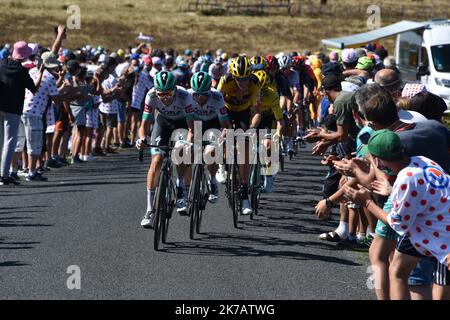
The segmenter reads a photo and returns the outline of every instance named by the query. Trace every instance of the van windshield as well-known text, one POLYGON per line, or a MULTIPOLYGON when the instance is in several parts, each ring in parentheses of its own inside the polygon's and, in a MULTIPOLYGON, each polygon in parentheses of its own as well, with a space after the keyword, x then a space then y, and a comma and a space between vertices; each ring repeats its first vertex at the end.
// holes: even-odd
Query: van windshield
POLYGON ((439 72, 450 72, 450 44, 446 44, 448 45, 441 45, 433 46, 431 47, 432 57, 435 69, 439 72))

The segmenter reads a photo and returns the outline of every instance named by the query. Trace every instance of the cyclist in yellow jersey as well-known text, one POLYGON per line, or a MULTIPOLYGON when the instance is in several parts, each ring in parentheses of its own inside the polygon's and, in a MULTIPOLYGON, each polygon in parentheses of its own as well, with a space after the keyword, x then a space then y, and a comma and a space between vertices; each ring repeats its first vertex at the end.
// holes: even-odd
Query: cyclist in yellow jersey
MULTIPOLYGON (((280 97, 277 92, 275 85, 271 84, 270 77, 267 72, 260 70, 254 73, 257 78, 258 78, 261 89, 260 98, 258 102, 261 114, 261 120, 258 126, 258 129, 262 130, 266 130, 269 135, 272 129, 278 130, 276 136, 280 137, 284 122, 284 116, 280 104, 280 97)), ((269 173, 265 174, 264 191, 266 192, 273 192, 273 176, 269 173)), ((264 141, 264 145, 267 150, 271 150, 271 144, 272 140, 269 138, 264 141)))
MULTIPOLYGON (((256 129, 260 121, 260 114, 258 102, 260 91, 259 82, 256 76, 251 73, 251 65, 248 57, 239 56, 232 61, 229 67, 229 72, 221 78, 217 89, 221 92, 224 98, 229 117, 234 129, 241 129, 246 132, 249 129, 256 129)), ((250 202, 248 198, 248 186, 250 166, 250 161, 248 153, 246 151, 245 160, 245 164, 239 166, 242 185, 242 214, 250 214, 253 210, 250 202)), ((222 166, 218 173, 218 181, 224 181, 223 177, 224 173, 222 166)), ((245 149, 249 151, 249 144, 247 140, 245 144, 245 149)))

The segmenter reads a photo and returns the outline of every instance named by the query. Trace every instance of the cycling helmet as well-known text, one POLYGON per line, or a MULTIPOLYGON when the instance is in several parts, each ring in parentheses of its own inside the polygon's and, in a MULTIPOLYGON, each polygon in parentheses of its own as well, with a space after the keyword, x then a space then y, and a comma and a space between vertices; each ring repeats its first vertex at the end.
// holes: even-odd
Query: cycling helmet
POLYGON ((269 77, 268 73, 263 70, 259 70, 254 73, 254 74, 258 79, 259 80, 259 84, 261 88, 265 88, 269 85, 270 81, 270 77, 269 77))
POLYGON ((255 56, 251 58, 250 62, 252 66, 252 69, 253 71, 262 70, 267 66, 267 62, 265 61, 264 57, 260 56, 255 56))
POLYGON ((302 56, 297 56, 299 55, 295 56, 294 56, 292 60, 293 60, 293 65, 294 67, 298 67, 303 66, 305 62, 305 58, 302 56))
POLYGON ((294 56, 298 56, 298 52, 294 51, 289 54, 291 58, 296 57, 294 56))
POLYGON ((166 71, 161 71, 156 74, 155 79, 155 83, 154 83, 156 90, 160 91, 161 92, 169 92, 173 90, 174 90, 176 83, 176 79, 174 75, 170 72, 166 71))
POLYGON ((278 61, 275 57, 271 55, 267 55, 265 59, 267 64, 267 67, 272 68, 278 68, 279 66, 278 61))
POLYGON ((203 63, 209 64, 213 63, 213 60, 211 55, 204 55, 203 58, 203 63))
POLYGON ((279 68, 282 69, 288 68, 292 66, 292 59, 287 55, 283 55, 278 58, 279 68))
POLYGON ((208 73, 202 71, 196 73, 192 76, 190 84, 194 92, 199 93, 204 93, 209 91, 211 87, 212 78, 211 77, 208 73))
POLYGON ((234 59, 229 67, 229 69, 232 75, 237 78, 245 78, 250 76, 251 74, 251 67, 249 59, 246 57, 240 56, 234 59))

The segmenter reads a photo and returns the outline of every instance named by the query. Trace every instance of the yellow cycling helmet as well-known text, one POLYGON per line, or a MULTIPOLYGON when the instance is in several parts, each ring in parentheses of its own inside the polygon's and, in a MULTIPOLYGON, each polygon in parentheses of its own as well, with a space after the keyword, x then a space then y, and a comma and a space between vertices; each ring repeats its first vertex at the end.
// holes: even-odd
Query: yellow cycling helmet
POLYGON ((252 71, 250 62, 248 58, 247 57, 239 56, 233 60, 229 68, 230 73, 236 78, 245 78, 250 76, 252 71))
POLYGON ((263 70, 267 67, 267 63, 263 56, 255 56, 250 59, 250 62, 252 66, 252 70, 255 71, 259 70, 263 70))
POLYGON ((119 49, 117 52, 117 54, 120 58, 124 58, 125 56, 125 51, 123 49, 119 49))
POLYGON ((258 78, 259 82, 259 86, 262 88, 266 88, 269 84, 270 82, 270 78, 268 74, 268 73, 263 70, 259 70, 254 73, 254 75, 258 78))

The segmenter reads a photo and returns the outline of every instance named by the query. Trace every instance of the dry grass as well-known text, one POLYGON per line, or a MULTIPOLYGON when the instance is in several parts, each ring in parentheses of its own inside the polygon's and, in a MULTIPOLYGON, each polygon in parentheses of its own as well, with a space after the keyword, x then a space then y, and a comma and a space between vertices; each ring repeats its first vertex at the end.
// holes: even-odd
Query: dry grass
MULTIPOLYGON (((337 5, 335 17, 329 15, 313 17, 302 16, 264 16, 260 17, 238 16, 203 16, 192 13, 181 12, 181 7, 186 5, 187 1, 167 0, 163 1, 153 0, 112 0, 108 1, 94 0, 73 0, 69 1, 47 0, 0 0, 0 21, 2 21, 2 31, 0 35, 0 43, 13 42, 19 39, 50 45, 53 37, 53 26, 65 22, 68 16, 66 9, 69 4, 78 4, 81 9, 81 30, 70 30, 67 43, 68 47, 78 47, 86 44, 101 45, 112 48, 125 47, 136 43, 135 37, 141 31, 151 35, 155 38, 154 46, 163 48, 172 47, 179 49, 199 47, 200 49, 221 47, 230 51, 256 53, 310 49, 316 50, 321 48, 320 42, 322 38, 333 37, 366 31, 366 14, 358 16, 354 14, 345 16, 349 6, 356 9, 360 5, 360 1, 350 0, 337 1, 329 0, 330 4, 337 5)), ((450 4, 447 0, 437 0, 425 2, 406 2, 411 7, 404 7, 405 19, 414 19, 427 8, 448 15, 450 4)), ((373 4, 379 4, 386 13, 393 4, 398 5, 399 1, 387 0, 369 2, 373 4)), ((383 25, 395 22, 399 18, 385 18, 381 17, 383 25)), ((388 39, 388 49, 393 47, 393 39, 388 39)))

